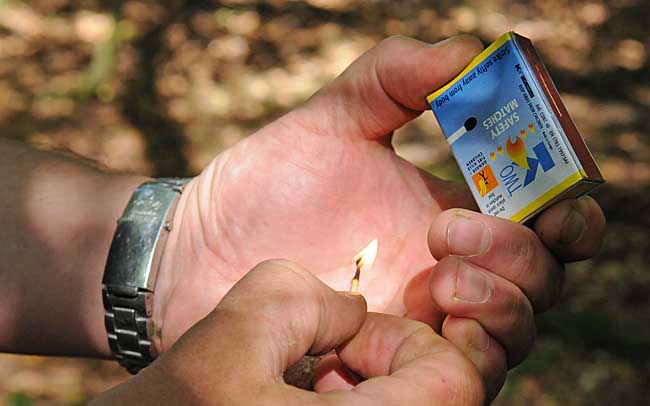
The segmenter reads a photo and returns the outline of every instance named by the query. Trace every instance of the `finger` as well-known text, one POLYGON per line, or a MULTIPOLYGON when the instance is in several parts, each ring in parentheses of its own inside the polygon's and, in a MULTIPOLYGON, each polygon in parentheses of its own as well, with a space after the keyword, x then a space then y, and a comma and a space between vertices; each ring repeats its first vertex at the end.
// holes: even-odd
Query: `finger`
MULTIPOLYGON (((329 351, 354 334, 360 327, 365 317, 366 305, 362 296, 349 294, 345 292, 335 292, 307 270, 288 261, 273 260, 264 262, 257 266, 239 282, 233 288, 222 300, 213 313, 215 324, 229 324, 222 327, 224 333, 240 325, 242 329, 233 331, 232 337, 237 337, 237 333, 244 331, 257 353, 247 355, 252 365, 256 362, 262 366, 261 374, 281 375, 287 367, 293 364, 306 354, 317 355, 329 351), (271 368, 264 368, 264 363, 260 362, 260 355, 265 353, 272 354, 282 354, 281 358, 268 360, 273 361, 271 368)), ((228 345, 233 348, 223 347, 225 353, 228 348, 235 352, 243 347, 240 340, 231 340, 228 345)), ((239 355, 238 360, 245 360, 239 355)))
MULTIPOLYGON (((184 335, 169 353, 170 370, 178 370, 176 376, 211 376, 211 381, 193 383, 199 388, 217 380, 225 387, 242 392, 242 382, 273 386, 282 381, 284 371, 306 354, 316 355, 327 352, 351 337, 360 327, 366 315, 366 303, 362 296, 335 292, 309 272, 299 266, 285 260, 274 260, 261 263, 235 284, 214 310, 184 335), (213 362, 218 362, 220 366, 216 377, 213 362)), ((210 388, 202 388, 206 393, 210 393, 210 388)), ((278 388, 284 390, 287 384, 278 388)))
POLYGON ((507 373, 507 368, 506 355, 502 346, 497 342, 491 338, 478 321, 470 319, 448 316, 445 320, 442 330, 442 335, 453 344, 457 346, 473 363, 477 368, 482 377, 486 387, 486 399, 488 404, 496 397, 504 383, 507 373))
POLYGON ((303 109, 320 112, 319 116, 307 123, 308 127, 317 126, 320 132, 360 136, 366 139, 385 139, 390 133, 415 117, 428 108, 425 98, 430 93, 446 83, 463 69, 482 49, 482 44, 474 37, 463 35, 446 40, 433 45, 409 38, 396 36, 388 38, 359 58, 338 78, 320 91, 304 105, 303 109))
POLYGON ((487 332, 505 347, 508 357, 508 366, 513 367, 522 361, 531 350, 535 336, 535 325, 532 307, 523 292, 511 282, 462 258, 452 256, 443 258, 435 266, 428 281, 433 301, 442 312, 460 318, 473 319, 480 323, 487 332))
POLYGON ((602 210, 596 201, 588 195, 579 199, 571 199, 562 201, 543 211, 535 221, 534 228, 546 246, 556 254, 562 261, 578 261, 594 256, 600 249, 605 235, 606 221, 602 210))
POLYGON ((527 296, 537 313, 549 308, 559 297, 563 280, 564 267, 546 247, 532 230, 525 226, 508 220, 460 209, 453 209, 442 212, 431 225, 428 236, 429 247, 433 255, 437 260, 449 255, 463 256, 466 260, 506 279, 518 286, 527 296))
POLYGON ((476 368, 467 357, 462 354, 458 348, 438 335, 428 325, 415 321, 383 314, 370 313, 359 332, 347 343, 336 351, 345 365, 367 380, 360 383, 354 388, 353 393, 375 399, 373 404, 384 405, 402 404, 415 406, 436 404, 455 405, 476 405, 483 404, 484 394, 483 382, 476 368))
POLYGON ((338 390, 350 390, 356 386, 360 381, 358 377, 346 368, 336 354, 331 354, 322 358, 317 365, 314 371, 314 390, 320 393, 338 390))

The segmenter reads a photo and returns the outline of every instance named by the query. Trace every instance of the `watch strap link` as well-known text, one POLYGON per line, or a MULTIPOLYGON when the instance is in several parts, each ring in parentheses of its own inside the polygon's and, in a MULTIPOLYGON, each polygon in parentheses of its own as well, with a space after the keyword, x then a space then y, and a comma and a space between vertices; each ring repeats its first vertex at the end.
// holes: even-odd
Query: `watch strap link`
POLYGON ((152 292, 137 288, 132 288, 104 286, 102 293, 105 312, 104 322, 108 335, 109 345, 114 358, 131 373, 134 374, 151 363, 156 358, 157 354, 151 339, 154 335, 151 313, 153 298, 152 292))

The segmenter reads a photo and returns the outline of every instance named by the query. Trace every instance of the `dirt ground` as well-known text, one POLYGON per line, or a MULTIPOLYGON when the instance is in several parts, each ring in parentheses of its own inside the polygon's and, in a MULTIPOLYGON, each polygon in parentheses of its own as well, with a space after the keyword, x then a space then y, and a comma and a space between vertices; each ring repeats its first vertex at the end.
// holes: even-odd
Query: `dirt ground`
MULTIPOLYGON (((0 0, 0 136, 23 140, 48 148, 66 148, 114 169, 157 175, 196 175, 215 155, 301 102, 343 70, 356 57, 388 35, 401 34, 433 42, 462 32, 477 35, 487 44, 511 28, 532 38, 547 64, 569 110, 601 166, 608 183, 594 194, 605 210, 609 224, 605 247, 597 258, 569 266, 566 293, 559 306, 539 317, 539 338, 531 358, 512 371, 496 405, 650 405, 650 113, 650 32, 647 27, 650 3, 639 0, 595 1, 452 1, 270 0, 186 1, 0 0)), ((128 377, 116 364, 104 361, 0 355, 0 402, 9 405, 79 404, 128 377)), ((458 170, 430 111, 399 131, 395 136, 396 150, 410 161, 443 177, 458 178, 458 170)))

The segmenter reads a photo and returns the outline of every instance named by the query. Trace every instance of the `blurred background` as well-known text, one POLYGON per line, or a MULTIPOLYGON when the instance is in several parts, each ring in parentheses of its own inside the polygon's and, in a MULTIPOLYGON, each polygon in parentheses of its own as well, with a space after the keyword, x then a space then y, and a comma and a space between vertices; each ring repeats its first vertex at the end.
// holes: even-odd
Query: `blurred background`
MULTIPOLYGON (((511 373, 496 405, 650 405, 650 95, 650 2, 638 0, 594 1, 453 1, 269 0, 188 1, 0 0, 0 136, 18 139, 48 148, 65 148, 115 169, 155 175, 192 175, 198 173, 216 154, 300 103, 343 70, 355 58, 388 35, 401 34, 432 42, 460 33, 474 33, 487 44, 509 29, 533 38, 569 109, 601 166, 609 184, 594 193, 608 216, 609 228, 605 246, 598 258, 569 266, 566 294, 558 307, 539 317, 539 338, 532 356, 511 373)), ((0 355, 0 405, 79 404, 129 376, 112 362, 88 360, 0 355)), ((461 178, 434 118, 430 111, 399 131, 395 138, 397 153, 444 178, 461 178)))

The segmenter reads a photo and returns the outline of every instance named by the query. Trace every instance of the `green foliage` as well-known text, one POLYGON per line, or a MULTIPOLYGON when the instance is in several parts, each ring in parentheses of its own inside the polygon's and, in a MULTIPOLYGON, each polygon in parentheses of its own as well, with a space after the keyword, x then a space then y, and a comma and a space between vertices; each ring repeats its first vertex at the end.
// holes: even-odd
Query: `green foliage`
POLYGON ((7 397, 6 402, 7 406, 29 406, 33 405, 32 399, 25 394, 21 392, 11 392, 7 397))
POLYGON ((5 7, 9 6, 17 2, 14 0, 0 0, 0 10, 5 7))
POLYGON ((445 162, 437 165, 430 166, 423 168, 428 172, 440 178, 448 180, 459 181, 464 181, 463 175, 459 168, 455 160, 450 160, 445 162))
POLYGON ((110 95, 105 92, 107 88, 103 86, 112 76, 114 72, 117 55, 121 41, 121 35, 120 26, 116 23, 109 38, 97 46, 90 64, 83 76, 76 95, 84 99, 91 96, 97 96, 101 99, 111 99, 110 95))

